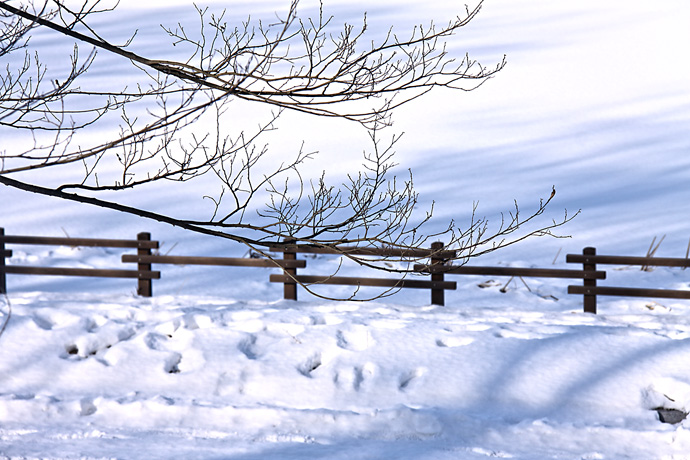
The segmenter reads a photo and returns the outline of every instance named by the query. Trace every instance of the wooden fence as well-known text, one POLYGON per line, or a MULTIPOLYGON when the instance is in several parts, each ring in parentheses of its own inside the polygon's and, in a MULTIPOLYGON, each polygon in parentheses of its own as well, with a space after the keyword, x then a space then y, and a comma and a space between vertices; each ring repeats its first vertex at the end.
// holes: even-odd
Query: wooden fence
MULTIPOLYGON (((443 276, 432 275, 430 280, 413 279, 403 276, 399 276, 395 278, 374 278, 331 276, 298 275, 296 269, 288 269, 281 275, 270 275, 269 282, 284 283, 284 298, 290 300, 297 300, 297 285, 302 284, 314 284, 364 286, 370 286, 397 289, 409 288, 420 289, 431 289, 431 303, 437 305, 444 305, 445 301, 444 294, 445 290, 456 290, 458 285, 454 282, 443 281, 443 276)), ((283 260, 294 260, 298 253, 363 256, 408 258, 416 260, 425 258, 429 258, 431 264, 441 265, 456 255, 456 251, 443 251, 443 243, 432 243, 431 248, 427 249, 414 249, 342 247, 336 249, 332 248, 300 245, 275 247, 270 249, 276 252, 283 252, 283 260)))
POLYGON ((7 293, 6 274, 39 275, 122 278, 134 278, 138 280, 138 288, 137 293, 142 296, 152 296, 151 279, 160 279, 160 272, 151 270, 150 264, 140 264, 136 270, 57 267, 50 267, 7 265, 4 259, 12 256, 12 252, 6 249, 6 244, 35 245, 46 245, 80 247, 136 248, 139 255, 150 255, 152 249, 158 249, 158 241, 151 241, 149 233, 139 233, 136 240, 84 238, 23 236, 5 235, 4 229, 0 227, 0 253, 5 254, 0 260, 0 293, 7 293))
POLYGON ((676 258, 610 256, 596 255, 595 248, 585 248, 582 254, 568 254, 565 262, 582 264, 582 270, 454 265, 448 265, 447 261, 455 257, 455 252, 443 250, 443 243, 433 243, 429 249, 406 250, 383 248, 341 247, 337 249, 303 245, 283 245, 270 248, 271 252, 283 252, 282 259, 179 256, 175 255, 158 255, 151 251, 159 247, 158 241, 152 241, 149 233, 139 233, 134 240, 4 235, 4 229, 0 228, 0 293, 7 293, 6 274, 110 277, 117 278, 134 278, 138 280, 137 294, 148 297, 153 295, 152 280, 161 278, 161 272, 152 270, 153 264, 198 265, 251 267, 271 267, 281 269, 282 274, 271 274, 268 281, 284 284, 284 299, 297 300, 297 287, 301 284, 311 284, 369 286, 397 289, 430 289, 432 305, 445 305, 445 290, 457 290, 457 283, 445 278, 454 275, 477 275, 519 277, 581 279, 584 284, 568 286, 568 294, 583 295, 583 308, 585 312, 596 313, 596 299, 597 295, 661 298, 690 299, 690 291, 599 286, 596 281, 606 279, 606 271, 597 270, 597 265, 625 265, 690 267, 690 258, 676 258), (9 244, 34 245, 55 245, 75 247, 88 247, 131 248, 137 249, 137 254, 122 254, 121 261, 127 264, 136 264, 136 270, 6 265, 5 259, 12 257, 12 251, 5 248, 9 244), (414 272, 427 275, 431 279, 416 279, 402 274, 396 277, 349 277, 326 275, 310 275, 298 274, 297 270, 306 268, 307 260, 297 259, 297 254, 317 254, 371 256, 377 258, 392 257, 416 260, 429 259, 429 264, 414 264, 414 272))
POLYGON ((455 251, 441 251, 437 243, 435 248, 402 251, 398 249, 342 247, 337 249, 308 246, 281 246, 270 249, 275 252, 283 252, 283 259, 265 259, 214 257, 179 256, 152 254, 151 249, 158 249, 158 242, 150 240, 150 233, 140 233, 136 240, 111 240, 84 238, 19 236, 4 235, 4 229, 0 229, 0 250, 4 255, 0 269, 0 293, 7 293, 5 274, 108 277, 137 278, 139 283, 137 293, 142 296, 148 297, 152 296, 152 279, 160 279, 160 271, 152 271, 152 265, 158 264, 228 266, 251 267, 267 267, 280 268, 284 275, 271 275, 270 281, 284 283, 284 299, 297 300, 297 284, 332 284, 397 288, 431 289, 432 303, 444 305, 443 289, 456 289, 456 282, 437 282, 432 274, 432 281, 403 278, 377 278, 297 275, 297 269, 306 268, 306 260, 298 260, 295 256, 299 253, 324 254, 345 254, 381 257, 430 257, 433 263, 441 263, 455 255, 455 251), (123 254, 120 259, 124 263, 137 263, 137 270, 23 266, 5 265, 5 257, 11 257, 13 252, 5 250, 5 244, 48 245, 130 248, 137 248, 137 254, 123 254))
MULTIPOLYGON (((568 286, 568 294, 583 294, 584 311, 596 314, 597 310, 597 295, 610 296, 637 297, 684 299, 690 299, 690 291, 686 290, 653 289, 643 288, 598 286, 596 278, 585 279, 582 286, 568 286)), ((598 264, 603 265, 640 265, 641 267, 656 266, 679 267, 690 267, 690 259, 686 258, 631 257, 627 256, 596 255, 596 248, 590 247, 584 249, 582 254, 567 254, 566 263, 582 263, 584 271, 595 272, 598 264)))
POLYGON ((581 279, 585 282, 593 280, 606 278, 606 272, 593 270, 576 270, 514 267, 476 266, 471 266, 463 265, 459 266, 447 265, 425 265, 419 264, 414 267, 417 272, 435 274, 441 278, 445 275, 482 275, 493 276, 542 278, 581 279))

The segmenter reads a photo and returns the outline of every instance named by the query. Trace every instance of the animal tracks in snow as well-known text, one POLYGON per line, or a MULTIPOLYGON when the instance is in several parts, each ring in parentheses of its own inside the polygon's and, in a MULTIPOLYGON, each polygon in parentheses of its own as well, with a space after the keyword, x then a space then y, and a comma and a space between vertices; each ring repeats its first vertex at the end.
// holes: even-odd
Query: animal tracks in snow
POLYGON ((250 360, 256 360, 260 355, 257 348, 257 334, 250 334, 247 338, 241 341, 238 346, 239 351, 250 360))
POLYGON ((375 341, 371 335, 370 328, 364 325, 354 325, 348 329, 338 330, 336 334, 337 341, 337 345, 341 348, 354 351, 362 351, 367 349, 374 345, 375 341))
MULTIPOLYGON (((194 346, 194 341, 196 326, 191 330, 185 327, 180 327, 169 333, 161 333, 156 331, 145 334, 143 340, 149 350, 158 355, 162 361, 162 369, 169 374, 176 374, 200 369, 206 363, 202 353, 198 348, 194 346)), ((170 332, 168 328, 158 328, 170 332)))
POLYGON ((316 353, 308 358, 297 367, 297 370, 303 375, 310 378, 312 377, 312 373, 322 365, 322 356, 320 353, 316 353))
POLYGON ((34 323, 40 328, 44 330, 52 330, 55 325, 55 323, 51 320, 40 315, 34 315, 32 319, 33 319, 34 323))
MULTIPOLYGON (((95 322, 91 322, 83 328, 87 331, 65 345, 65 352, 61 357, 71 359, 71 358, 84 359, 91 356, 95 356, 107 350, 121 342, 129 340, 138 332, 134 325, 124 325, 109 321, 100 326, 95 322)), ((102 362, 107 365, 107 361, 102 362)))
MULTIPOLYGON (((218 398, 257 398, 272 391, 289 400, 292 393, 316 393, 330 387, 329 391, 360 394, 364 401, 384 387, 390 394, 401 394, 412 403, 438 381, 447 362, 464 359, 473 350, 464 347, 482 346, 484 340, 535 339, 549 337, 552 329, 566 327, 554 322, 545 325, 537 321, 543 313, 513 317, 509 313, 486 310, 477 315, 431 307, 410 308, 360 305, 352 303, 294 309, 290 305, 257 310, 251 305, 210 305, 198 304, 180 309, 166 305, 159 310, 148 304, 140 309, 77 316, 68 310, 42 309, 33 311, 29 319, 35 331, 66 338, 61 357, 89 366, 98 363, 115 370, 145 360, 165 385, 202 375, 210 381, 205 389, 218 398), (281 375, 283 380, 268 387, 260 375, 281 375), (406 356, 405 364, 386 358, 400 355, 406 356)), ((85 414, 92 411, 97 404, 85 401, 81 410, 85 414)))
POLYGON ((334 371, 333 382, 336 387, 340 389, 351 389, 355 391, 359 391, 367 386, 367 384, 377 373, 377 367, 374 363, 368 362, 363 365, 345 368, 334 371))
POLYGON ((444 347, 451 348, 469 345, 474 342, 474 339, 470 337, 454 336, 446 337, 440 338, 436 340, 436 345, 440 347, 444 347))
POLYGON ((181 372, 180 368, 180 364, 182 360, 182 354, 172 352, 168 357, 165 362, 164 369, 166 373, 173 374, 179 373, 181 372))
POLYGON ((427 373, 428 369, 421 367, 412 370, 401 375, 399 379, 398 389, 401 391, 407 391, 411 389, 419 383, 420 378, 424 376, 427 373))

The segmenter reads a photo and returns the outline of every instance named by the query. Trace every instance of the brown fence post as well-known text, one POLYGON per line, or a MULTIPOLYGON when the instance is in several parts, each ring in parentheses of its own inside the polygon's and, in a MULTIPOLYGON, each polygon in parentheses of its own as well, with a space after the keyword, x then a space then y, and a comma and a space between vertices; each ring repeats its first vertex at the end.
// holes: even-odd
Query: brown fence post
MULTIPOLYGON (((6 262, 5 264, 6 251, 4 240, 0 240, 0 294, 5 294, 7 293, 5 268, 6 262)), ((0 236, 4 236, 4 228, 0 228, 0 236)))
MULTIPOLYGON (((440 242, 435 242, 431 244, 432 253, 430 259, 432 270, 435 265, 443 265, 446 261, 442 258, 438 257, 438 252, 444 249, 444 243, 440 242)), ((431 288, 431 304, 434 305, 444 306, 444 289, 440 288, 431 288)), ((437 281, 444 282, 444 272, 438 272, 436 273, 432 272, 431 277, 431 281, 437 281)))
MULTIPOLYGON (((584 312, 587 312, 595 314, 597 313, 597 300, 595 294, 584 294, 583 301, 584 312)), ((587 260, 583 264, 583 271, 596 271, 596 264, 587 260)), ((583 280, 583 285, 586 287, 596 287, 597 283, 596 278, 592 277, 592 278, 583 280)), ((583 256, 592 256, 596 255, 596 249, 592 247, 587 247, 583 249, 583 256)))
MULTIPOLYGON (((152 279, 142 278, 141 272, 138 279, 138 289, 137 291, 138 295, 145 297, 152 297, 152 279)), ((147 232, 142 232, 137 235, 137 240, 142 241, 151 241, 151 235, 147 232)), ((139 247, 137 250, 137 256, 144 256, 151 255, 151 250, 148 248, 139 247)), ((138 271, 151 271, 151 263, 138 263, 137 267, 138 271)))
MULTIPOLYGON (((284 284, 284 300, 297 300, 297 282, 293 279, 288 279, 284 284)), ((286 247, 283 253, 283 260, 296 260, 297 253, 293 250, 290 250, 286 247)), ((284 268, 284 273, 289 277, 293 277, 297 276, 297 268, 284 268)), ((286 241, 286 243, 291 243, 294 241, 286 241)))

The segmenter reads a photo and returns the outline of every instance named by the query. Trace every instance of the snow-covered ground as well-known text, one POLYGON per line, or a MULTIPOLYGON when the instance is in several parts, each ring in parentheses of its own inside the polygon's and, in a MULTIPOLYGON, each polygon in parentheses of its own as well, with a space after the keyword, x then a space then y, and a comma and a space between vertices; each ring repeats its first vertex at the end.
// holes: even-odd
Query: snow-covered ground
MULTIPOLYGON (((672 302, 606 301, 599 316, 581 314, 577 299, 567 298, 561 287, 539 285, 539 292, 559 297, 559 301, 544 299, 517 285, 502 295, 496 287, 484 289, 464 280, 462 298, 447 307, 407 306, 391 303, 262 302, 203 296, 161 295, 148 300, 128 295, 17 293, 10 296, 13 315, 2 340, 0 412, 0 451, 8 458, 231 458, 235 459, 338 458, 463 459, 493 457, 529 459, 558 458, 689 458, 690 434, 685 426, 660 423, 654 407, 690 409, 690 306, 672 302)), ((670 281, 677 277, 669 273, 654 273, 655 281, 670 281)))
MULTIPOLYGON (((76 285, 62 292, 14 291, 9 296, 13 315, 3 336, 0 363, 0 450, 5 458, 222 458, 245 459, 352 458, 467 459, 493 457, 526 459, 563 458, 690 458, 690 433, 685 426, 660 423, 655 407, 690 411, 690 305, 686 302, 615 299, 600 302, 600 316, 581 313, 581 298, 565 294, 565 282, 513 281, 504 293, 485 277, 461 277, 460 292, 451 293, 448 307, 380 302, 256 301, 251 294, 268 275, 232 270, 245 295, 213 296, 160 293, 149 299, 133 296, 126 281, 106 293, 79 293, 76 285)), ((647 272, 629 268, 612 273, 611 283, 643 283, 690 289, 686 271, 663 269, 647 272)), ((98 250, 61 249, 56 255, 83 261, 94 260, 98 250)), ((50 263, 47 257, 33 262, 50 263)))
MULTIPOLYGON (((567 280, 514 280, 501 292, 507 280, 458 276, 458 290, 447 294, 446 307, 429 306, 429 293, 408 290, 373 303, 325 302, 301 292, 299 302, 281 301, 282 287, 268 282, 269 269, 162 267, 163 279, 154 283, 154 298, 137 298, 133 281, 8 275, 9 296, 0 302, 0 324, 8 323, 0 339, 0 458, 361 459, 478 459, 490 457, 525 459, 690 459, 690 423, 662 424, 654 408, 661 406, 690 411, 690 302, 643 299, 600 298, 598 316, 581 313, 581 297, 566 295, 567 280)), ((690 235, 686 219, 690 212, 690 67, 686 58, 690 44, 690 5, 685 0, 577 2, 487 0, 479 17, 452 45, 490 63, 508 54, 508 67, 475 93, 438 92, 399 111, 394 129, 408 133, 398 146, 400 167, 412 167, 424 201, 436 200, 438 217, 466 219, 474 199, 489 218, 511 208, 513 197, 528 209, 555 186, 559 193, 546 220, 559 217, 563 208, 583 212, 561 232, 573 235, 568 240, 538 239, 491 255, 474 263, 565 267, 564 255, 595 245, 600 253, 644 255, 653 237, 667 236, 656 255, 684 257, 690 235)), ((1 189, 2 223, 8 233, 133 238, 138 231, 150 231, 172 254, 241 256, 247 249, 121 215, 1 189)), ((447 17, 454 9, 444 3, 431 6, 388 1, 369 6, 336 1, 333 12, 353 21, 368 9, 370 24, 408 24, 447 17)), ((78 248, 14 247, 13 264, 92 266, 118 266, 120 251, 78 248)), ((690 289, 688 270, 608 267, 608 285, 690 289)), ((314 128, 314 144, 329 159, 348 156, 341 139, 314 128)), ((160 8, 157 16, 129 13, 134 28, 150 21, 176 23, 181 6, 160 8)), ((148 206, 195 206, 200 198, 162 194, 144 196, 148 206)), ((333 258, 309 259, 309 267, 329 268, 333 258)), ((278 1, 262 2, 262 12, 284 9, 278 1)), ((142 33, 148 55, 165 44, 148 43, 142 33)), ((250 3, 237 8, 237 17, 246 16, 250 3)))

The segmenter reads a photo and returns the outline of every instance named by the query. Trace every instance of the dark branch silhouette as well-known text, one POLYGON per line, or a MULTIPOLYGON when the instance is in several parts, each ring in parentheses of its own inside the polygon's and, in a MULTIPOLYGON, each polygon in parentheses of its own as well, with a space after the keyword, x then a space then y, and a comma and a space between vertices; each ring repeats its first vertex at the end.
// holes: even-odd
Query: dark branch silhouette
MULTIPOLYGON (((162 28, 182 54, 178 60, 160 59, 131 51, 136 32, 123 44, 111 44, 90 24, 93 17, 113 12, 99 0, 85 1, 78 10, 56 1, 0 2, 0 52, 10 63, 0 76, 0 128, 21 140, 19 149, 0 150, 0 183, 22 190, 98 206, 171 224, 190 231, 236 240, 268 255, 268 249, 288 243, 334 248, 349 245, 412 250, 429 244, 431 239, 445 239, 444 250, 455 250, 460 261, 536 236, 552 235, 552 230, 570 220, 570 216, 530 230, 522 230, 543 214, 554 193, 525 218, 516 207, 492 230, 485 219, 474 217, 463 230, 450 221, 441 233, 426 234, 422 228, 432 217, 432 210, 417 216, 418 197, 410 175, 402 179, 390 176, 398 134, 385 143, 381 137, 395 109, 439 87, 472 91, 504 68, 505 59, 488 68, 466 56, 456 60, 448 52, 444 43, 477 16, 482 3, 442 26, 415 27, 403 37, 390 29, 378 43, 368 39, 366 15, 359 28, 348 24, 334 34, 333 18, 325 16, 322 4, 317 18, 301 17, 293 0, 284 16, 270 24, 246 22, 236 26, 224 22, 224 13, 216 14, 196 6, 200 27, 192 33, 185 25, 162 28), (305 178, 303 164, 317 153, 298 149, 290 159, 273 153, 263 139, 277 127, 285 111, 295 111, 316 117, 349 120, 369 133, 372 149, 364 154, 361 171, 351 171, 343 185, 330 185, 325 175, 305 178), (111 192, 137 193, 148 184, 167 182, 171 188, 188 181, 204 181, 204 198, 213 204, 213 213, 200 220, 165 214, 128 205, 125 194, 116 202, 111 192), (41 50, 32 48, 31 37, 39 27, 75 42, 67 70, 55 77, 41 60, 41 50), (105 87, 85 86, 84 74, 99 69, 99 53, 120 58, 131 65, 131 84, 113 88, 118 79, 106 79, 105 87), (272 115, 252 129, 236 129, 228 106, 235 99, 271 108, 272 115), (56 177, 73 177, 59 184, 34 182, 33 170, 53 169, 56 177), (106 129, 107 136, 95 139, 87 134, 94 128, 106 129)), ((382 270, 408 272, 377 257, 343 254, 359 263, 382 270)), ((416 258, 396 256, 389 258, 411 263, 416 258)))

